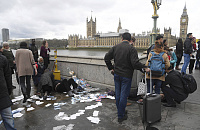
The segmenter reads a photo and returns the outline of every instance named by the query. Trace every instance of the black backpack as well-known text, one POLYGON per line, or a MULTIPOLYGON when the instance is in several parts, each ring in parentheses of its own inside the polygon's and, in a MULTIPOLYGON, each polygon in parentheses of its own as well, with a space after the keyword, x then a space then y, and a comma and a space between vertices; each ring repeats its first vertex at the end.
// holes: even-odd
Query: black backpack
POLYGON ((185 74, 181 74, 181 77, 183 84, 184 89, 186 93, 191 93, 195 92, 197 88, 197 84, 196 81, 192 75, 185 74))

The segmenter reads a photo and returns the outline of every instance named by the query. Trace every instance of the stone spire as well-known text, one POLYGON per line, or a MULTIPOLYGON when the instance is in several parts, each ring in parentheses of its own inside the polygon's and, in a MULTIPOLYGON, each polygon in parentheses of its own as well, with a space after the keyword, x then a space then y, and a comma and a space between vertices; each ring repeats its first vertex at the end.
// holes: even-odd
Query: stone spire
POLYGON ((186 4, 185 2, 185 6, 183 10, 182 16, 187 16, 187 11, 186 4))
POLYGON ((119 17, 119 24, 117 30, 117 31, 119 34, 119 30, 122 29, 121 25, 121 21, 119 17))

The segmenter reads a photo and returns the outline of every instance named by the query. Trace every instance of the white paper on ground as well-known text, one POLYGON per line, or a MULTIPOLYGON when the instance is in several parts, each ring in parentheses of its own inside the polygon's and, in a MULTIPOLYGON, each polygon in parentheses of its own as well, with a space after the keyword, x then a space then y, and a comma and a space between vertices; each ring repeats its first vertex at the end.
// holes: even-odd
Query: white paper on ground
POLYGON ((36 105, 40 105, 44 103, 45 102, 36 101, 36 103, 35 101, 36 105))
POLYGON ((31 111, 35 109, 36 108, 31 107, 26 109, 28 110, 26 111, 31 111))
POLYGON ((53 127, 53 130, 72 130, 74 126, 74 124, 70 124, 67 126, 63 125, 55 127, 53 127))
POLYGON ((45 105, 45 107, 47 107, 51 106, 50 102, 49 104, 45 105))
POLYGON ((76 119, 76 115, 74 114, 70 116, 70 119, 76 119))
POLYGON ((51 100, 51 98, 47 98, 46 100, 51 100))
POLYGON ((99 111, 96 111, 96 109, 93 113, 94 118, 96 116, 98 116, 99 111))
POLYGON ((53 130, 67 130, 67 127, 64 125, 60 125, 62 126, 53 127, 53 130))
POLYGON ((29 98, 36 99, 41 99, 36 95, 34 95, 29 98))
POLYGON ((13 114, 13 116, 14 118, 21 117, 23 114, 19 112, 20 113, 17 113, 13 114))
POLYGON ((107 98, 110 99, 114 100, 116 98, 113 96, 108 95, 107 98))
POLYGON ((90 117, 92 116, 86 118, 91 121, 93 123, 98 124, 100 121, 101 120, 97 117, 90 117))
POLYGON ((64 112, 59 112, 58 116, 63 116, 64 114, 64 112))

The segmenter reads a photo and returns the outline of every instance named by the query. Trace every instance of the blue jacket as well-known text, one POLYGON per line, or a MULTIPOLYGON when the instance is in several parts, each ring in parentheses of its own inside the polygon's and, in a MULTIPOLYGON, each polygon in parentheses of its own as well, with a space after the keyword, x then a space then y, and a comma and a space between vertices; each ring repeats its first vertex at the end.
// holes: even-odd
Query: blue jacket
MULTIPOLYGON (((170 60, 170 64, 174 64, 173 68, 174 67, 176 66, 177 58, 175 52, 172 52, 172 56, 170 60), (172 60, 171 61, 171 59, 172 59, 172 60)), ((170 51, 170 53, 171 53, 171 52, 170 51)))

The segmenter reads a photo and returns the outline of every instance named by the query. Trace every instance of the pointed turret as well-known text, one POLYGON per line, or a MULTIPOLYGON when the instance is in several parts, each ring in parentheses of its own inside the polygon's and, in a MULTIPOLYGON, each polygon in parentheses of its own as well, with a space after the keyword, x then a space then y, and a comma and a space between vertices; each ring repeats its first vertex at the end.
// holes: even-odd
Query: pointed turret
POLYGON ((187 11, 186 4, 185 2, 185 6, 183 10, 182 16, 187 16, 187 11))
POLYGON ((119 34, 119 30, 122 29, 121 25, 121 21, 119 17, 119 24, 117 30, 117 31, 119 34))

